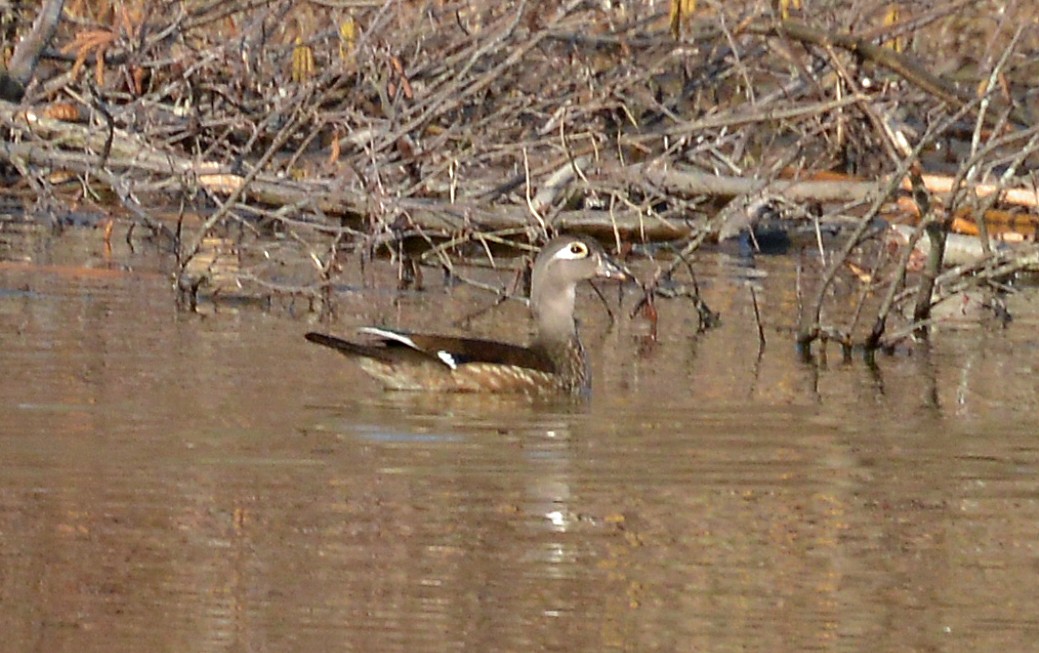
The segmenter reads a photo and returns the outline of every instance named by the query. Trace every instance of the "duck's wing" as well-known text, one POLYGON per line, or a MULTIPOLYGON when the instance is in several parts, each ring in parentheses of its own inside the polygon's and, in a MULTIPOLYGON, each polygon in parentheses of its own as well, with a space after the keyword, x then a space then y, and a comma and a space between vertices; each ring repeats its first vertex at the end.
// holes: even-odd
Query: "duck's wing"
POLYGON ((433 359, 450 369, 454 370, 464 365, 478 363, 518 367, 548 373, 556 371, 549 359, 538 351, 516 345, 489 340, 417 333, 378 327, 360 327, 358 332, 372 338, 366 342, 355 342, 324 334, 311 332, 305 335, 307 340, 336 350, 348 356, 359 356, 373 359, 386 363, 398 362, 406 358, 415 358, 416 354, 433 359))

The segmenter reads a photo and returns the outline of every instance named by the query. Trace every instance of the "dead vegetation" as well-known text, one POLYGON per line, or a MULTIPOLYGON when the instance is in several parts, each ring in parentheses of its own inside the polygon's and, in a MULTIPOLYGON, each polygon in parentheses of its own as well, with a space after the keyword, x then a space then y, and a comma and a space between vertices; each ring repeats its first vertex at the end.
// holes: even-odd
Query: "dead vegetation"
POLYGON ((61 206, 96 207, 149 234, 178 260, 178 285, 189 300, 220 271, 267 293, 290 293, 326 302, 346 251, 397 256, 404 283, 429 265, 453 271, 458 260, 538 241, 559 230, 590 232, 619 246, 670 240, 675 255, 647 285, 645 304, 660 296, 695 296, 687 265, 702 242, 719 238, 751 238, 764 212, 785 222, 840 228, 837 238, 819 238, 816 255, 804 256, 803 313, 796 339, 805 346, 821 338, 874 349, 890 345, 930 322, 930 306, 954 288, 1004 285, 1022 271, 1035 269, 1039 99, 1033 85, 1039 71, 1037 11, 1029 2, 809 3, 559 0, 540 2, 363 1, 99 2, 45 2, 37 14, 6 6, 7 37, 31 35, 6 51, 13 102, 0 103, 6 173, 27 187, 39 213, 60 221, 61 206), (944 266, 945 242, 954 229, 969 232, 978 249, 957 269, 944 266), (892 221, 914 226, 894 246, 886 226, 892 221), (898 329, 888 328, 901 306, 912 318, 898 329), (922 260, 913 247, 921 236, 931 245, 922 260))

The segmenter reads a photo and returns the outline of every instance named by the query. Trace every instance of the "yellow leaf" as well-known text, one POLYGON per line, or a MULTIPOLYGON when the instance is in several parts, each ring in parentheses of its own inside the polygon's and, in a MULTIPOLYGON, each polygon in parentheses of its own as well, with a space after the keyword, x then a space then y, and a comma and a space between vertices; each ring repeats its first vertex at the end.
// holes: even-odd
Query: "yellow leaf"
POLYGON ((298 84, 313 76, 314 72, 314 59, 312 49, 308 46, 303 44, 302 37, 297 37, 293 51, 292 58, 292 80, 298 84))
POLYGON ((681 37, 681 26, 683 22, 692 16, 696 9, 697 0, 670 0, 669 5, 669 28, 673 37, 677 39, 681 37))
MULTIPOLYGON (((885 12, 883 20, 883 26, 890 27, 895 25, 899 22, 900 14, 900 9, 898 3, 890 3, 885 12)), ((886 42, 884 46, 892 49, 896 52, 903 52, 904 48, 904 40, 900 37, 886 42)))
POLYGON ((340 57, 342 61, 348 64, 352 64, 357 40, 357 31, 356 24, 352 17, 347 17, 340 25, 339 29, 340 43, 339 47, 340 57))
POLYGON ((790 10, 792 9, 799 10, 802 8, 802 4, 801 0, 780 0, 779 4, 780 14, 782 19, 785 20, 789 18, 790 10))

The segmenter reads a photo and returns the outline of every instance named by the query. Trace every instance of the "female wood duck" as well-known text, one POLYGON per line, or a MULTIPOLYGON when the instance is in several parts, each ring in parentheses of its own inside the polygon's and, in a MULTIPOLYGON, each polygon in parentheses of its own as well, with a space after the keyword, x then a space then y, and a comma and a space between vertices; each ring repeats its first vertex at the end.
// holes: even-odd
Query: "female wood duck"
POLYGON ((488 340, 413 333, 376 327, 362 327, 358 332, 374 337, 366 343, 350 342, 333 336, 312 332, 304 335, 309 341, 332 348, 349 357, 355 357, 364 371, 382 382, 387 389, 442 392, 553 393, 585 394, 590 388, 590 378, 584 349, 579 339, 574 315, 576 284, 593 278, 630 279, 630 275, 608 255, 596 241, 580 236, 561 236, 550 241, 539 253, 532 272, 530 306, 536 326, 536 335, 529 348, 488 340))

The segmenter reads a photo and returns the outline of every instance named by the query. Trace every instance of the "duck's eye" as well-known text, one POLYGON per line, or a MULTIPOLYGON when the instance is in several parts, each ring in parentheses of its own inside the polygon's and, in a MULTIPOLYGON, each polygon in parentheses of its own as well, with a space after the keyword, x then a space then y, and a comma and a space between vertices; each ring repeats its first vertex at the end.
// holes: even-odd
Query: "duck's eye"
POLYGON ((580 260, 588 257, 590 253, 589 246, 580 240, 572 240, 560 248, 556 252, 553 257, 556 260, 580 260))

